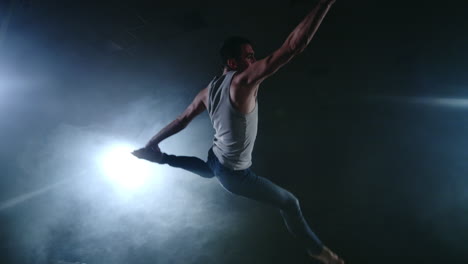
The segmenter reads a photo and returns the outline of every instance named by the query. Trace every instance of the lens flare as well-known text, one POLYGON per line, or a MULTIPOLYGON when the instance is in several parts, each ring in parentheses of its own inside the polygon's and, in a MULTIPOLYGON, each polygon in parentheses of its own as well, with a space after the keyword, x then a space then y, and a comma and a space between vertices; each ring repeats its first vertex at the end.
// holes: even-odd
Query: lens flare
POLYGON ((155 165, 145 160, 141 160, 132 155, 131 152, 137 148, 123 144, 117 144, 110 147, 100 156, 100 167, 109 180, 118 187, 127 190, 137 190, 147 183, 151 177, 154 177, 155 171, 155 165))

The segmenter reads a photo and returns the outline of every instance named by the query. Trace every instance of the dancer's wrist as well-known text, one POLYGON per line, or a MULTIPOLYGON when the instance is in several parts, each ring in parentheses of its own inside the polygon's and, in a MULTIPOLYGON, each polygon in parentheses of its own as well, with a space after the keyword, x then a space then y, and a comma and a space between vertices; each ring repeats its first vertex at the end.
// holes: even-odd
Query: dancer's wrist
POLYGON ((168 162, 169 155, 163 152, 162 153, 160 164, 167 164, 168 162))
POLYGON ((162 155, 162 153, 158 145, 154 145, 150 147, 151 151, 153 151, 155 153, 161 153, 162 155))

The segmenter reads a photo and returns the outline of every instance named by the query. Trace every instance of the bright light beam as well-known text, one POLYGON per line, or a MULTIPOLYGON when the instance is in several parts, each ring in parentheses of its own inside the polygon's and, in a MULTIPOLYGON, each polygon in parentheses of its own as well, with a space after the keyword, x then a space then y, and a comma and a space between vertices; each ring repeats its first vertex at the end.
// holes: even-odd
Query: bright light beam
POLYGON ((392 101, 397 102, 405 102, 410 103, 423 104, 433 106, 438 106, 458 108, 468 108, 468 99, 462 98, 453 98, 431 97, 421 97, 399 96, 373 96, 372 99, 376 99, 392 101))
POLYGON ((69 181, 68 178, 67 180, 63 180, 53 184, 47 186, 25 194, 20 195, 9 200, 0 202, 0 211, 13 207, 19 204, 36 197, 37 196, 47 192, 69 181))
POLYGON ((129 145, 121 144, 117 144, 112 146, 101 155, 99 160, 101 169, 110 181, 118 188, 127 191, 135 191, 139 189, 153 177, 155 165, 147 161, 138 159, 130 153, 137 148, 135 148, 129 145))

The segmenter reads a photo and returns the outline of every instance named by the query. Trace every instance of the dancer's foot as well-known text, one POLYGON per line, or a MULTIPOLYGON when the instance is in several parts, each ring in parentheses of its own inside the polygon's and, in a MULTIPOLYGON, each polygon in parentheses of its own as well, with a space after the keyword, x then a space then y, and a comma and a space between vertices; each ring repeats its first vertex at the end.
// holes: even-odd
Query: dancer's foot
POLYGON ((157 145, 156 147, 155 147, 146 147, 133 151, 132 154, 137 157, 141 159, 144 159, 153 162, 162 164, 163 154, 157 145))
POLYGON ((324 246, 321 253, 318 255, 314 255, 310 253, 309 254, 311 257, 320 261, 324 264, 344 264, 344 261, 340 258, 334 253, 331 250, 324 246))

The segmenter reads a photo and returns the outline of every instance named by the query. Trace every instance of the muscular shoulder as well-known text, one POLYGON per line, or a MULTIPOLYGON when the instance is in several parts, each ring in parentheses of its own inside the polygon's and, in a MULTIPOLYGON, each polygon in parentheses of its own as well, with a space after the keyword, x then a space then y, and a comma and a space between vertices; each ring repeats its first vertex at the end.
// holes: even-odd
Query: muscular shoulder
POLYGON ((259 86, 259 83, 249 83, 246 79, 244 74, 243 73, 239 73, 234 75, 231 84, 231 95, 233 92, 236 98, 237 99, 244 100, 249 98, 250 97, 255 95, 257 90, 259 86))

